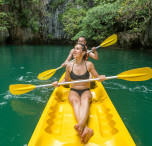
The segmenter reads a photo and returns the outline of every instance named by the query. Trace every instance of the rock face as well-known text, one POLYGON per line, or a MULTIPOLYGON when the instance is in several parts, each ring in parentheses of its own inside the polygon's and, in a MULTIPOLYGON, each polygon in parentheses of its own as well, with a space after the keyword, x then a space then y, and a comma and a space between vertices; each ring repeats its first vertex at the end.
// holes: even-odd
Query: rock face
POLYGON ((8 37, 7 41, 10 42, 17 44, 28 43, 32 42, 34 39, 34 35, 31 30, 30 28, 24 28, 16 27, 16 28, 9 30, 9 33, 11 37, 8 37))
POLYGON ((129 49, 133 48, 131 49, 137 49, 137 47, 140 47, 140 39, 138 38, 140 38, 139 34, 135 33, 130 33, 129 31, 127 32, 120 32, 118 35, 118 42, 121 47, 122 48, 129 49))
POLYGON ((6 40, 9 36, 9 33, 7 29, 3 29, 5 30, 1 30, 0 33, 0 44, 6 44, 6 40))
POLYGON ((148 25, 147 24, 147 28, 146 30, 143 34, 141 33, 131 33, 128 31, 124 32, 120 32, 118 35, 118 41, 119 45, 123 48, 134 49, 142 48, 140 49, 148 49, 152 50, 152 16, 151 18, 148 25))
POLYGON ((152 50, 152 16, 151 18, 148 25, 147 29, 144 35, 143 36, 140 41, 141 41, 143 47, 146 48, 151 48, 152 50))
POLYGON ((53 38, 59 39, 63 39, 64 38, 65 40, 66 36, 66 35, 64 31, 63 30, 64 28, 62 24, 59 20, 59 15, 64 13, 64 7, 59 6, 54 12, 52 11, 51 10, 52 15, 49 19, 48 24, 48 33, 51 34, 52 34, 53 38))
POLYGON ((43 27, 44 29, 43 34, 44 38, 47 38, 49 40, 57 40, 68 39, 65 30, 64 32, 64 27, 60 20, 60 15, 63 14, 66 8, 68 2, 72 2, 72 0, 62 1, 61 2, 61 3, 55 6, 53 6, 55 1, 56 0, 49 0, 46 6, 46 7, 45 11, 49 13, 50 15, 49 17, 45 17, 43 21, 45 26, 43 27))

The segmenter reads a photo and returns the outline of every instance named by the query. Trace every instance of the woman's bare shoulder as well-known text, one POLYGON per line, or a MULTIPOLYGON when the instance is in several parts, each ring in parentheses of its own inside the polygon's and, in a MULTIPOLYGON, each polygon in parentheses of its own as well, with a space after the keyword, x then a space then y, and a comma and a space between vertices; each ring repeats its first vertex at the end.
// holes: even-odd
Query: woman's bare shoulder
POLYGON ((87 66, 92 66, 94 64, 92 62, 88 61, 86 61, 87 66))
POLYGON ((92 62, 88 61, 86 61, 87 67, 89 72, 92 68, 94 68, 94 64, 92 62))

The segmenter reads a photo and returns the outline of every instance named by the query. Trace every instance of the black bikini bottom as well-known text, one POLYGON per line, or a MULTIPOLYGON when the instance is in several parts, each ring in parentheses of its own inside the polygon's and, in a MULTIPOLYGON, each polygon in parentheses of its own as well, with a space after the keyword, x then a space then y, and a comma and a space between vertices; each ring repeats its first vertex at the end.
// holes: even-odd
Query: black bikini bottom
POLYGON ((71 88, 70 90, 77 92, 79 95, 80 97, 82 94, 82 93, 88 90, 91 90, 89 88, 83 89, 82 90, 78 89, 71 88))

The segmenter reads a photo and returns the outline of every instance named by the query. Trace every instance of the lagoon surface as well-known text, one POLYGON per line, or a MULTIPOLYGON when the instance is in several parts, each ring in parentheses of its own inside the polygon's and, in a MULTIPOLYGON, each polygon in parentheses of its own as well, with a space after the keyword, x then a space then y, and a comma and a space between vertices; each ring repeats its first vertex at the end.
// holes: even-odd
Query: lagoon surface
MULTIPOLYGON (((46 81, 41 81, 37 79, 38 74, 46 70, 53 69, 57 68, 63 63, 67 56, 72 46, 0 46, 0 146, 26 146, 28 143, 37 123, 54 88, 42 88, 36 89, 32 91, 22 95, 12 95, 9 91, 9 85, 14 84, 32 84, 34 85, 47 84, 59 79, 64 72, 66 68, 63 68, 57 71, 52 78, 46 81)), ((115 79, 113 80, 109 80, 102 82, 109 96, 117 110, 127 128, 134 140, 137 146, 152 146, 152 133, 151 135, 152 127, 152 79, 147 81, 139 82, 133 82, 122 80, 115 79)), ((94 63, 95 67, 99 74, 104 74, 107 76, 113 76, 125 71, 136 68, 147 67, 152 67, 152 53, 136 50, 125 50, 105 48, 103 49, 99 49, 98 52, 100 59, 96 61, 89 58, 89 60, 94 63)))

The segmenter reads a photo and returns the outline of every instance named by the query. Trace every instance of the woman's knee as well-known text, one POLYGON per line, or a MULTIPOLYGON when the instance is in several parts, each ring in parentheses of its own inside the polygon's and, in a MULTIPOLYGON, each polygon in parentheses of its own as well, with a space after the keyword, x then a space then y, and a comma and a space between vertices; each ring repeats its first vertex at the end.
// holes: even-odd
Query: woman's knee
POLYGON ((86 95, 81 98, 81 103, 89 103, 90 102, 90 98, 92 97, 90 97, 86 95))
POLYGON ((85 102, 89 101, 88 102, 92 99, 92 94, 90 93, 85 93, 87 94, 83 94, 81 97, 81 101, 87 101, 85 102))
POLYGON ((69 102, 73 105, 81 103, 80 102, 80 100, 76 98, 69 98, 69 102))

